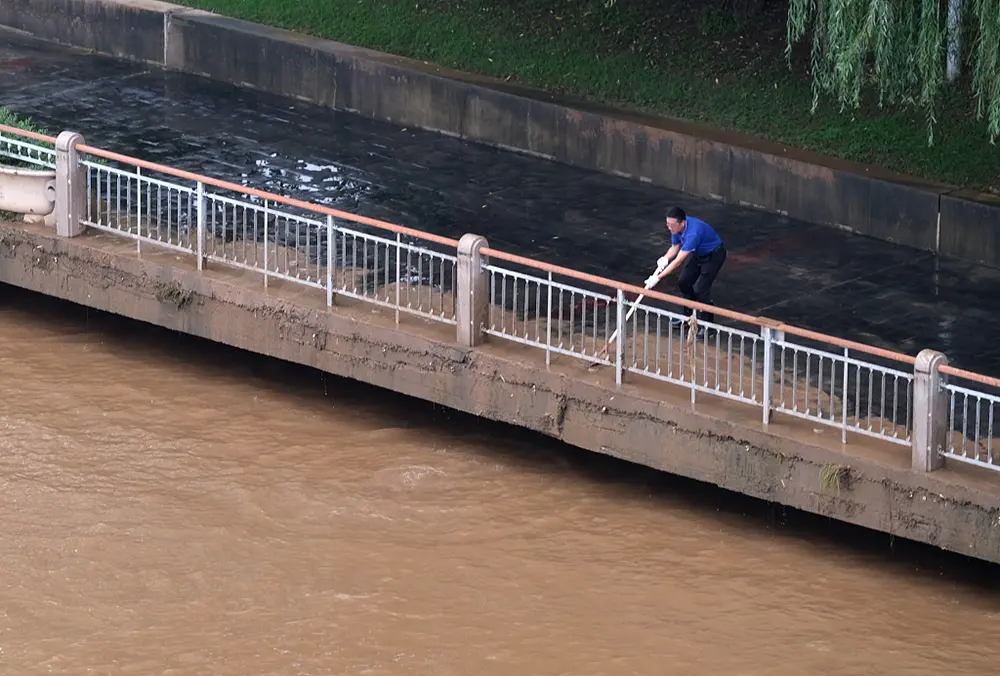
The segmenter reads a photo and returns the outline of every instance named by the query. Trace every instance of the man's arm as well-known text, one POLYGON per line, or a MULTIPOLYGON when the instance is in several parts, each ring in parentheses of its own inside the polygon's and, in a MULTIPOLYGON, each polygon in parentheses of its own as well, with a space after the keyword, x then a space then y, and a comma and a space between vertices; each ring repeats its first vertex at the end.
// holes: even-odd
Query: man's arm
POLYGON ((670 262, 673 258, 677 256, 680 249, 680 244, 676 244, 671 246, 671 247, 665 255, 658 260, 657 265, 658 268, 665 268, 670 262))
MULTIPOLYGON (((666 268, 660 272, 652 274, 646 281, 646 286, 651 286, 670 274, 683 263, 683 261, 693 252, 689 251, 678 251, 672 261, 668 264, 666 268)), ((671 253, 675 248, 679 249, 681 245, 676 245, 671 248, 671 253)), ((667 253, 669 257, 670 252, 667 253)))
MULTIPOLYGON (((679 250, 678 252, 666 269, 659 275, 661 279, 670 274, 680 266, 683 262, 692 252, 679 250)), ((681 245, 677 245, 678 250, 681 245)))

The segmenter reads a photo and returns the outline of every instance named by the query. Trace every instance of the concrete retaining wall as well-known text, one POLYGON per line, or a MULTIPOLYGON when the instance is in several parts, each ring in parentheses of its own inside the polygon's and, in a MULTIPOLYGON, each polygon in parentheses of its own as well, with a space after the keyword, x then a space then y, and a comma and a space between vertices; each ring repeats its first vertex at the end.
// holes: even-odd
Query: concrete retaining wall
POLYGON ((87 48, 358 113, 374 119, 430 129, 579 166, 625 175, 698 195, 785 214, 806 221, 837 226, 877 238, 1000 267, 1000 240, 992 233, 1000 227, 1000 205, 975 195, 945 200, 952 187, 894 176, 880 170, 696 126, 543 94, 538 91, 343 44, 317 39, 152 0, 5 0, 0 6, 0 24, 46 39, 87 48))
MULTIPOLYGON (((0 224, 0 282, 9 284, 258 353, 310 366, 491 419, 532 429, 587 450, 604 453, 764 499, 995 562, 1000 562, 1000 487, 992 483, 976 487, 950 471, 917 473, 881 462, 860 451, 852 455, 781 436, 730 416, 691 411, 690 404, 672 404, 634 389, 603 385, 544 368, 544 356, 521 349, 512 357, 492 346, 458 348, 446 331, 415 328, 398 329, 376 323, 369 306, 353 313, 349 308, 319 309, 289 299, 273 288, 266 294, 248 285, 259 281, 213 269, 203 273, 178 267, 177 257, 145 250, 140 261, 131 242, 97 236, 57 238, 40 229, 0 224), (821 490, 820 472, 828 462, 849 467, 840 488, 821 490)), ((909 462, 905 449, 898 449, 904 466, 909 462)))
POLYGON ((943 195, 941 201, 941 217, 942 223, 940 249, 942 253, 970 261, 997 266, 1000 249, 1000 197, 989 197, 974 193, 961 191, 943 195))
POLYGON ((165 15, 175 6, 157 2, 95 2, 75 0, 4 0, 0 5, 0 24, 41 38, 88 49, 118 57, 162 64, 165 42, 165 15))

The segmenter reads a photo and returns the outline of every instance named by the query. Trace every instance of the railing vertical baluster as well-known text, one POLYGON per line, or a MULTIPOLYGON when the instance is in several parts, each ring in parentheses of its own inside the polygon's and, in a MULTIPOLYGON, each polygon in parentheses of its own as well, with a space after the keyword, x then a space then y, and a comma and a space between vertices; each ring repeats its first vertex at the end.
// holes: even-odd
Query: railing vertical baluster
POLYGON ((962 416, 963 414, 962 426, 962 455, 967 457, 967 447, 968 425, 968 406, 969 396, 967 392, 963 395, 962 416))
MULTIPOLYGON (((721 331, 715 331, 715 390, 720 392, 722 383, 721 378, 721 331)), ((754 369, 753 377, 756 378, 756 373, 754 369)))
POLYGON ((616 385, 620 387, 622 383, 622 367, 625 324, 624 299, 624 294, 622 290, 618 288, 617 293, 617 310, 616 325, 617 337, 615 342, 616 348, 616 358, 615 362, 616 368, 616 385))
POLYGON ((536 283, 535 311, 534 312, 534 340, 537 341, 540 339, 540 327, 537 325, 540 317, 541 295, 541 283, 540 281, 536 283))
POLYGON ((370 244, 374 244, 366 236, 362 235, 361 270, 362 268, 361 283, 361 296, 374 298, 377 297, 377 285, 378 283, 377 274, 374 273, 377 268, 377 243, 375 243, 374 253, 375 259, 373 263, 369 264, 369 252, 370 244), (372 273, 372 282, 374 286, 370 295, 369 290, 368 282, 370 270, 372 273))
POLYGON ((842 443, 847 444, 847 420, 848 406, 847 399, 849 367, 850 366, 849 357, 849 352, 848 348, 844 348, 843 352, 844 358, 844 368, 842 380, 842 390, 841 394, 842 400, 842 422, 841 426, 842 430, 842 443))
POLYGON ((204 253, 205 231, 205 204, 204 183, 199 180, 197 184, 196 211, 196 217, 197 221, 196 230, 196 240, 197 269, 201 272, 204 268, 204 253))
POLYGON ((546 367, 550 366, 551 362, 552 330, 552 299, 553 281, 552 272, 548 270, 547 277, 547 298, 546 337, 545 351, 546 353, 546 367))
POLYGON ((496 274, 494 270, 488 270, 489 301, 488 304, 488 326, 491 331, 496 329, 495 314, 496 302, 496 274))
POLYGON ((326 276, 327 306, 332 308, 333 302, 333 286, 334 274, 335 252, 335 241, 334 220, 332 215, 328 215, 326 220, 327 240, 327 267, 326 276))
MULTIPOLYGON (((192 249, 192 251, 196 251, 196 245, 192 240, 191 226, 195 219, 194 212, 195 207, 194 202, 196 197, 189 192, 188 191, 187 196, 186 231, 186 245, 192 249)), ((179 242, 183 246, 185 243, 180 234, 180 230, 179 228, 178 236, 179 242)))
MULTIPOLYGON (((690 337, 695 341, 691 343, 691 372, 690 401, 693 411, 696 404, 696 395, 697 371, 696 367, 697 363, 697 335, 693 330, 690 337)), ((698 314, 697 310, 692 309, 691 316, 693 317, 697 326, 698 314)))
MULTIPOLYGON (((629 357, 629 361, 630 365, 635 366, 637 361, 636 355, 638 350, 638 338, 640 334, 638 323, 639 312, 637 308, 636 312, 633 312, 631 321, 632 327, 632 332, 631 351, 629 357)), ((625 336, 619 336, 619 340, 624 340, 625 336)), ((644 338, 649 334, 643 334, 644 338)), ((644 340, 644 343, 648 343, 648 340, 644 340)), ((648 318, 648 314, 644 315, 648 318)), ((626 320, 626 326, 628 323, 626 320)))
POLYGON ((879 432, 880 434, 884 433, 885 429, 886 395, 886 390, 887 374, 881 372, 881 390, 879 412, 880 410, 880 419, 879 432))
POLYGON ((817 378, 818 376, 817 389, 817 417, 822 419, 823 415, 823 409, 822 398, 824 390, 823 377, 823 368, 824 360, 822 355, 820 355, 818 361, 817 378))
MULTIPOLYGON (((106 179, 105 183, 106 187, 105 192, 105 200, 107 207, 107 219, 106 223, 110 226, 111 219, 110 208, 112 189, 112 174, 110 170, 106 170, 105 175, 106 179)), ((105 224, 105 222, 98 213, 98 218, 94 220, 105 224)), ((100 213, 100 198, 98 201, 98 210, 100 213)), ((100 172, 98 172, 98 179, 100 179, 100 172)), ((89 169, 85 169, 88 173, 89 173, 89 169)))
POLYGON ((401 290, 400 286, 401 268, 401 262, 400 253, 402 246, 401 233, 396 232, 396 249, 395 264, 396 282, 395 286, 394 315, 395 323, 398 327, 400 318, 400 296, 401 290))
POLYGON ((136 166, 136 179, 137 207, 136 230, 137 234, 136 241, 136 247, 137 255, 141 255, 142 225, 142 192, 141 167, 136 166))
POLYGON ((994 403, 992 399, 988 401, 989 410, 988 415, 987 446, 987 461, 989 464, 993 464, 992 442, 993 436, 993 423, 994 403))
MULTIPOLYGON (((264 206, 264 243, 263 241, 264 249, 264 281, 263 279, 265 291, 268 289, 269 269, 269 252, 268 233, 269 229, 268 218, 268 201, 265 199, 264 206)), ((277 252, 277 231, 275 232, 276 248, 276 254, 277 252)))
MULTIPOLYGON (((94 219, 94 211, 92 201, 93 185, 92 173, 88 167, 84 167, 85 180, 86 186, 86 215, 87 219, 96 222, 100 222, 99 219, 94 219)), ((98 176, 97 181, 99 194, 100 178, 100 174, 98 169, 98 176)))
MULTIPOLYGON (((119 230, 121 227, 121 213, 122 207, 121 190, 122 178, 120 174, 116 174, 115 183, 116 202, 115 203, 115 217, 119 230)), ((113 227, 110 211, 110 206, 109 209, 109 214, 107 226, 113 227)))
POLYGON ((981 418, 982 398, 977 396, 975 404, 976 408, 974 441, 975 443, 975 456, 978 461, 980 455, 980 436, 981 418))
POLYGON ((764 326, 760 328, 764 346, 763 373, 762 414, 762 422, 765 427, 770 423, 770 415, 771 403, 773 395, 773 352, 772 331, 770 327, 764 326))
MULTIPOLYGON (((656 313, 656 335, 655 348, 656 352, 655 363, 655 372, 657 375, 661 374, 661 368, 660 364, 661 356, 661 332, 662 328, 661 315, 656 313)), ((668 339, 668 350, 671 348, 668 339)), ((668 327, 669 325, 669 318, 668 320, 668 327)))

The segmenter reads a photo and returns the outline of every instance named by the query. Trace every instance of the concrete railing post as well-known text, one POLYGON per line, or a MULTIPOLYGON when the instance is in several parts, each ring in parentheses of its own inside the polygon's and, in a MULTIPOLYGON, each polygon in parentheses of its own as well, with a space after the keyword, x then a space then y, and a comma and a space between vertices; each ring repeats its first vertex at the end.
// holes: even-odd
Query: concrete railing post
POLYGON ((941 452, 945 447, 948 430, 948 415, 947 392, 942 388, 943 378, 939 371, 940 367, 949 364, 945 354, 931 350, 923 350, 917 355, 914 373, 912 451, 912 470, 920 472, 930 472, 942 467, 944 460, 941 452))
POLYGON ((483 329, 488 319, 489 299, 489 277, 485 266, 487 262, 486 257, 481 254, 482 249, 489 246, 485 238, 472 234, 466 234, 459 241, 458 249, 456 302, 457 336, 458 344, 465 347, 473 347, 482 343, 484 338, 483 329))
POLYGON ((784 341, 784 333, 778 329, 780 322, 762 317, 761 322, 761 333, 763 345, 763 376, 762 407, 762 422, 765 427, 769 425, 773 408, 774 385, 776 372, 774 365, 776 348, 775 341, 784 341))
POLYGON ((61 237, 74 237, 80 235, 86 230, 82 223, 86 207, 86 169, 80 162, 77 146, 83 143, 84 139, 80 134, 64 130, 57 138, 55 146, 56 166, 56 188, 55 211, 57 235, 61 237))

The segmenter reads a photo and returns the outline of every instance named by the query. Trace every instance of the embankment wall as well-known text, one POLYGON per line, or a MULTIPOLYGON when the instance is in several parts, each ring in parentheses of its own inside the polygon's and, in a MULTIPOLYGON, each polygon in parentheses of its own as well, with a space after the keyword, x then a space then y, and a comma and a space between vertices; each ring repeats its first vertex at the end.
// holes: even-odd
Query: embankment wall
MULTIPOLYGON (((0 224, 0 282, 357 380, 473 414, 534 430, 587 450, 603 453, 756 497, 995 562, 1000 562, 1000 502, 995 491, 964 484, 947 471, 922 473, 780 435, 771 430, 702 410, 643 393, 635 387, 600 384, 545 368, 544 360, 526 347, 513 358, 489 343, 475 348, 460 348, 448 334, 454 327, 385 326, 370 319, 372 311, 354 312, 340 305, 328 310, 322 297, 314 307, 272 288, 265 294, 259 280, 210 269, 201 273, 183 266, 174 255, 137 254, 126 242, 93 235, 61 239, 36 226, 0 224), (832 464, 848 467, 839 488, 822 490, 820 472, 832 464)), ((908 451, 899 448, 902 466, 908 465, 908 451)))

